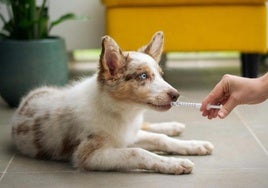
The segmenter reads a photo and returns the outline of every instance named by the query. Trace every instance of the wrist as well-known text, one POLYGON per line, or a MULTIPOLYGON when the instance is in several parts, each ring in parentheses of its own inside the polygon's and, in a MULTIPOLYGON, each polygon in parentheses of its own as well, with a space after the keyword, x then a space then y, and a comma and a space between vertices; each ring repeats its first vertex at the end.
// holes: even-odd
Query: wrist
POLYGON ((266 100, 268 97, 268 73, 266 73, 266 74, 259 78, 260 84, 260 88, 262 92, 261 96, 262 95, 266 100))

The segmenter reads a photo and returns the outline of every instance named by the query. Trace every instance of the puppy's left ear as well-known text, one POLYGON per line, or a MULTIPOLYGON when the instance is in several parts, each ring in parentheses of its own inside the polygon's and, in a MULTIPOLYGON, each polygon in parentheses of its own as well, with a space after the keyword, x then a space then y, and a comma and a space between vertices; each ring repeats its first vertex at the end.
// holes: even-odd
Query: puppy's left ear
POLYGON ((163 50, 164 42, 164 35, 162 31, 157 31, 153 36, 151 40, 148 44, 144 46, 137 50, 140 52, 141 52, 145 53, 149 55, 153 58, 154 58, 156 62, 158 62, 160 61, 163 50))

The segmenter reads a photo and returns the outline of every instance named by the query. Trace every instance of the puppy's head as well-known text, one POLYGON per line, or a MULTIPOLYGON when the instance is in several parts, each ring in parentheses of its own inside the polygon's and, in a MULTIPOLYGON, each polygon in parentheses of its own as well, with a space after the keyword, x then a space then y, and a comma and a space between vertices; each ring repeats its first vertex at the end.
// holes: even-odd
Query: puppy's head
POLYGON ((176 101, 180 94, 175 89, 162 79, 162 74, 163 74, 159 64, 163 48, 164 39, 163 38, 163 32, 156 32, 149 43, 141 48, 137 52, 131 51, 123 52, 114 40, 108 36, 104 36, 102 39, 102 51, 100 56, 100 60, 98 78, 100 89, 107 93, 115 99, 127 102, 131 104, 135 103, 141 105, 160 111, 164 111, 171 108, 170 102, 176 101))

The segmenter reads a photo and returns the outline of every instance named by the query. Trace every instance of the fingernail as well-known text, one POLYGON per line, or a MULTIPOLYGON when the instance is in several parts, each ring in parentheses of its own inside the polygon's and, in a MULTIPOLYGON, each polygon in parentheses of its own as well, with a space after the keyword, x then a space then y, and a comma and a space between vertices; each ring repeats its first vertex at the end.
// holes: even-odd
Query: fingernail
POLYGON ((225 116, 223 112, 221 111, 219 111, 218 115, 220 118, 224 118, 225 116))

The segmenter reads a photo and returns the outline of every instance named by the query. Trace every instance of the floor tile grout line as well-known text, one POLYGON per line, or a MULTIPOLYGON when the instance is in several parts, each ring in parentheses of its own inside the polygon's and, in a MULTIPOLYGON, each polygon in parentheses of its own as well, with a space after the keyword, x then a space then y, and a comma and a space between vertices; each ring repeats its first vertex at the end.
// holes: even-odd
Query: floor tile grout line
POLYGON ((16 154, 13 154, 13 155, 9 161, 5 169, 4 170, 4 171, 0 177, 0 182, 1 182, 5 174, 6 174, 9 167, 13 161, 15 157, 16 154))
POLYGON ((240 119, 243 124, 247 129, 253 137, 257 143, 259 145, 266 155, 267 156, 268 156, 268 152, 264 145, 263 145, 259 139, 250 127, 239 111, 235 109, 234 111, 237 115, 239 119, 240 119))

